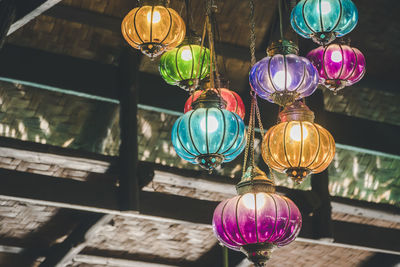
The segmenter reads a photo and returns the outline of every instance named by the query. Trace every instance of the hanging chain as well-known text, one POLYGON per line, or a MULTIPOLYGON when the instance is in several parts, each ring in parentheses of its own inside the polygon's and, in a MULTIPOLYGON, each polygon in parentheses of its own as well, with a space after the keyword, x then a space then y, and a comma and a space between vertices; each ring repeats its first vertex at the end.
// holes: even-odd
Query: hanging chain
POLYGON ((256 42, 255 23, 255 14, 254 16, 255 11, 254 0, 249 0, 250 14, 249 20, 250 32, 250 46, 251 62, 251 66, 253 66, 256 62, 255 49, 256 51, 256 42))

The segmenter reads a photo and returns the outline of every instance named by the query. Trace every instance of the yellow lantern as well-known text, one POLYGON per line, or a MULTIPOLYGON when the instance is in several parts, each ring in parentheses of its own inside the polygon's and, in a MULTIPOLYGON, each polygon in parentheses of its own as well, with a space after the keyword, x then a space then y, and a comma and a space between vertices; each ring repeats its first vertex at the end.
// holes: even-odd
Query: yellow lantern
POLYGON ((143 54, 153 58, 163 53, 164 51, 173 49, 182 42, 185 36, 186 29, 184 21, 175 10, 159 5, 146 5, 132 10, 124 17, 121 27, 122 33, 126 41, 133 47, 141 50, 143 54))
POLYGON ((335 152, 335 142, 332 136, 328 131, 318 124, 314 123, 314 114, 302 101, 297 101, 286 107, 279 115, 280 123, 269 129, 265 135, 262 144, 262 155, 265 162, 273 169, 281 173, 285 173, 295 181, 301 183, 308 174, 322 172, 327 168, 333 159, 335 152))

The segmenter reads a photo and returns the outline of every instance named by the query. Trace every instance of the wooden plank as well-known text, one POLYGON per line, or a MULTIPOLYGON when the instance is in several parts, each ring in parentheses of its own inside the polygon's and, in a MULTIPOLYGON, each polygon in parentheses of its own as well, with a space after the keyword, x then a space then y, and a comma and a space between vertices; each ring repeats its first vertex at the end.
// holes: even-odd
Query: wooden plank
POLYGON ((15 0, 17 5, 17 15, 16 19, 13 23, 8 31, 7 36, 11 34, 44 12, 60 2, 62 0, 32 0, 28 1, 24 0, 15 0))
POLYGON ((16 12, 16 5, 14 0, 3 0, 1 1, 0 2, 0 49, 2 48, 6 38, 8 32, 11 25, 15 18, 16 12))
POLYGON ((131 267, 173 267, 176 265, 170 265, 158 263, 154 263, 137 260, 117 259, 119 258, 104 257, 92 255, 80 254, 81 255, 77 255, 74 259, 74 262, 91 264, 95 264, 107 266, 131 267))
POLYGON ((58 244, 54 244, 47 252, 45 256, 47 258, 38 266, 45 267, 64 267, 71 263, 74 259, 87 245, 90 240, 96 235, 98 230, 104 225, 108 223, 114 217, 111 215, 106 215, 94 213, 91 213, 73 230, 63 242, 58 244))

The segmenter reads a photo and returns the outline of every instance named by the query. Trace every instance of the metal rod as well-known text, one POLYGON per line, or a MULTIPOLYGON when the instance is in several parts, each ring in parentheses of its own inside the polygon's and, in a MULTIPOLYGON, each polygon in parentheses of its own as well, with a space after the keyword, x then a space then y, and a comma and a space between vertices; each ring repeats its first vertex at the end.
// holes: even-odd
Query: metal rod
POLYGON ((228 251, 227 247, 223 246, 222 248, 223 260, 223 267, 229 267, 228 252, 228 251))

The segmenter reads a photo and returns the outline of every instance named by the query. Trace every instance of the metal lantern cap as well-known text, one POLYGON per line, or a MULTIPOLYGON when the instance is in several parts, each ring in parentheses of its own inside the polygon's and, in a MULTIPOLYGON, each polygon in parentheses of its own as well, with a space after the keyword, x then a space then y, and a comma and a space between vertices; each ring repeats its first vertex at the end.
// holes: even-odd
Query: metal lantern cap
POLYGON ((280 122, 301 121, 305 121, 314 122, 315 116, 314 117, 314 112, 309 109, 302 101, 296 101, 291 104, 285 107, 279 114, 279 118, 280 122))
POLYGON ((284 55, 293 54, 298 55, 299 51, 299 49, 297 45, 293 42, 288 40, 279 40, 275 42, 272 42, 270 46, 267 49, 267 55, 271 57, 275 55, 280 54, 284 55))
POLYGON ((256 166, 249 166, 243 176, 240 182, 236 186, 237 193, 240 195, 243 195, 247 193, 260 193, 258 192, 275 193, 275 185, 273 181, 269 178, 268 178, 266 174, 256 166))
POLYGON ((226 105, 226 101, 222 99, 220 95, 214 90, 206 90, 201 94, 197 100, 192 103, 192 107, 193 109, 202 108, 213 108, 225 109, 226 105))

